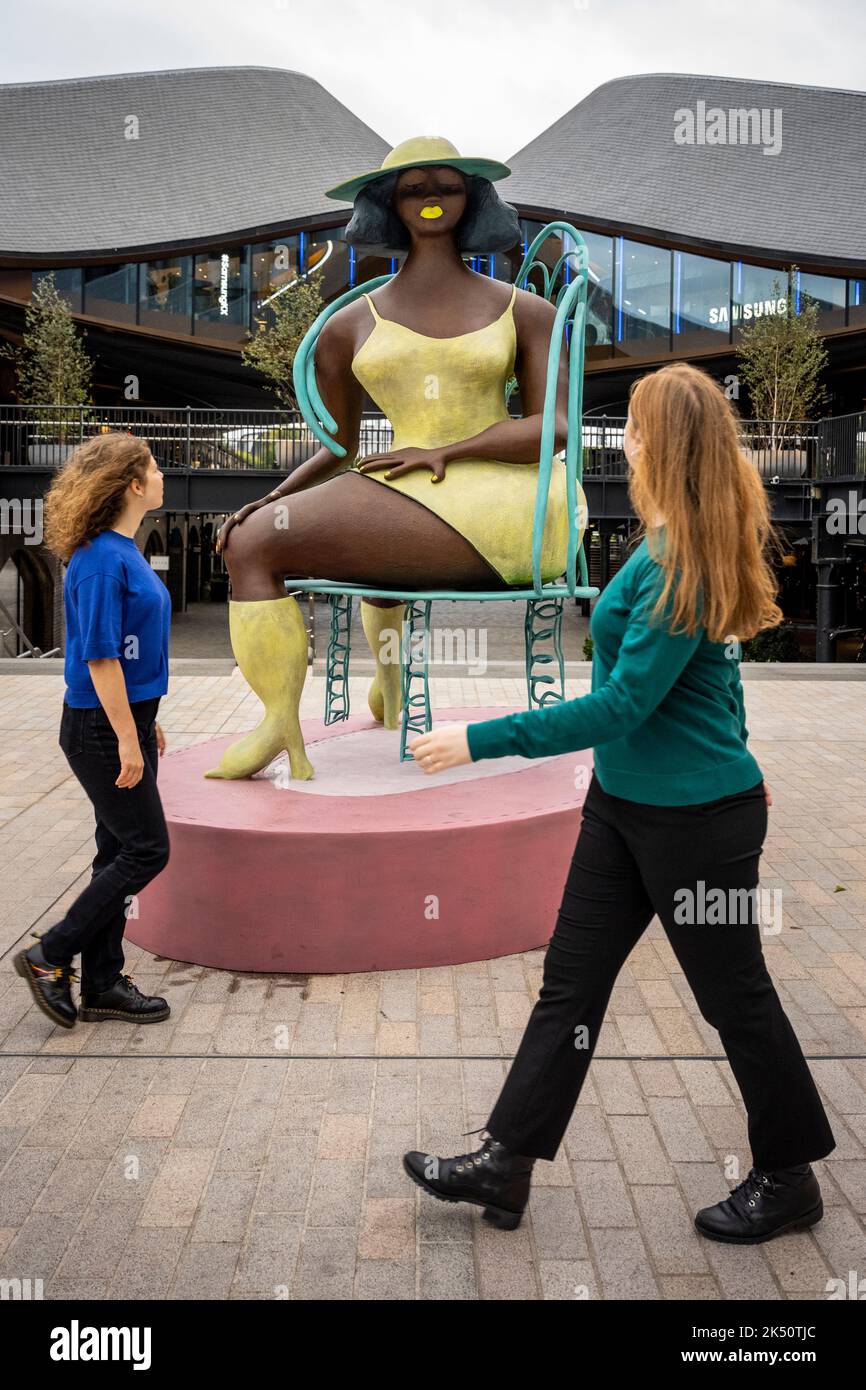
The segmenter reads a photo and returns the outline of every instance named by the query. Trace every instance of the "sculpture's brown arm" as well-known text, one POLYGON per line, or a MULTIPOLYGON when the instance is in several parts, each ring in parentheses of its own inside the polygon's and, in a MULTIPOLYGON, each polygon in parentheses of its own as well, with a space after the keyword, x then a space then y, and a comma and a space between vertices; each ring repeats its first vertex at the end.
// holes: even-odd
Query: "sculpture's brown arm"
POLYGON ((357 305, 353 302, 326 321, 317 340, 315 358, 317 383, 322 400, 338 424, 335 440, 346 449, 346 457, 340 457, 324 446, 298 467, 281 483, 268 500, 306 489, 346 470, 353 465, 357 455, 364 396, 363 389, 351 369, 360 319, 357 305))

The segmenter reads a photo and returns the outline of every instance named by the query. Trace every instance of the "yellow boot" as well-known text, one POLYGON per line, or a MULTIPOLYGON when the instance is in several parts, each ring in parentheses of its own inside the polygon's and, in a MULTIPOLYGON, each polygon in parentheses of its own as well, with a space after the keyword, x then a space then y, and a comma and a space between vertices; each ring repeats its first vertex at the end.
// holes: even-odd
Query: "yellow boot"
POLYGON ((361 600, 362 625, 370 647, 376 661, 376 673, 368 691, 368 703, 373 717, 389 729, 399 728, 402 705, 400 652, 403 619, 406 609, 405 602, 384 608, 361 600))
POLYGON ((288 751, 292 779, 307 780, 314 776, 314 770, 306 755, 298 714, 300 700, 307 672, 307 636, 300 608, 295 598, 287 595, 283 598, 255 601, 229 601, 229 611, 231 644, 238 665, 249 685, 265 705, 265 716, 257 727, 226 749, 218 766, 204 774, 209 778, 241 779, 250 777, 265 767, 284 750, 288 751))

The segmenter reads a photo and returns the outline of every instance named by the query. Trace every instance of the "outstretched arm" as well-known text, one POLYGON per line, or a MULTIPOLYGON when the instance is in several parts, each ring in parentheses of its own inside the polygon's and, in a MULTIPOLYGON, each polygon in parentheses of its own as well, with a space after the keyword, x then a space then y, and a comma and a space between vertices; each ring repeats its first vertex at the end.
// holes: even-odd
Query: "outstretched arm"
POLYGON ((586 696, 464 726, 450 726, 421 735, 408 745, 425 772, 435 772, 470 761, 514 755, 535 758, 593 747, 634 733, 665 699, 702 640, 702 628, 697 626, 694 634, 670 633, 671 601, 659 621, 649 622, 658 596, 660 577, 657 565, 646 564, 635 584, 630 615, 613 669, 604 684, 586 696))

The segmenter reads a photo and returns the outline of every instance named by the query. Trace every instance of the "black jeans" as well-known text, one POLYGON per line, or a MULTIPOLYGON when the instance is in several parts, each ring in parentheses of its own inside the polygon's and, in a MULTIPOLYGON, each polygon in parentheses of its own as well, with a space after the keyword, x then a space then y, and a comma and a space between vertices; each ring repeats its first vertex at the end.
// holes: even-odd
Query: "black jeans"
POLYGON ((82 709, 63 706, 59 743, 71 768, 92 803, 96 818, 95 836, 97 852, 92 864, 91 882, 70 907, 64 919, 42 934, 41 943, 47 959, 54 964, 65 964, 81 953, 81 989, 98 992, 110 987, 121 975, 124 962, 122 940, 127 918, 133 908, 135 895, 165 867, 169 857, 168 834, 157 786, 158 755, 155 726, 159 698, 130 703, 144 757, 143 776, 134 788, 119 788, 114 784, 121 772, 117 737, 102 707, 82 709))
POLYGON ((667 807, 637 803, 608 795, 593 775, 584 807, 582 822, 554 931, 545 959, 542 989, 487 1127, 492 1136, 516 1152, 552 1161, 566 1131, 595 1048, 611 992, 620 968, 656 913, 704 1018, 717 1030, 746 1107, 753 1165, 767 1171, 823 1158, 835 1147, 834 1137, 806 1061, 766 968, 760 939, 768 900, 758 898, 758 863, 767 829, 767 812, 762 783, 747 791, 697 805, 667 807))

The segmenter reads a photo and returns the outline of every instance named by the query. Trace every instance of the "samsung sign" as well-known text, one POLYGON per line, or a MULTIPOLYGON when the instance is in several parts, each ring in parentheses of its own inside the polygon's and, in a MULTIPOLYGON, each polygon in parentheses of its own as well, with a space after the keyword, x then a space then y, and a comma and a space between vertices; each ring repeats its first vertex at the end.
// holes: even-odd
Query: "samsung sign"
MULTIPOLYGON (((732 321, 735 325, 765 316, 787 313, 787 296, 762 300, 733 305, 732 321)), ((713 325, 720 324, 727 324, 729 320, 729 310, 727 305, 712 306, 709 311, 709 323, 713 325)))

